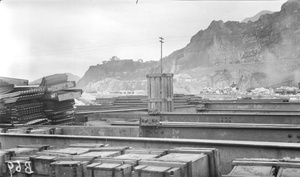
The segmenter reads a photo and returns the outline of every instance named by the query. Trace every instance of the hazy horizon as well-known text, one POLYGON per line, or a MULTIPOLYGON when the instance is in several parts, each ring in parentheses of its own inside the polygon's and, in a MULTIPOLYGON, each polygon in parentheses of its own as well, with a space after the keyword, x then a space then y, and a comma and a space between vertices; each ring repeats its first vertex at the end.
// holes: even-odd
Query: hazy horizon
POLYGON ((160 49, 159 36, 164 37, 163 56, 167 56, 176 50, 183 48, 188 44, 191 37, 201 30, 206 29, 213 20, 234 21, 241 21, 247 17, 251 17, 263 10, 279 11, 281 6, 285 1, 205 1, 139 0, 137 4, 135 0, 57 0, 5 0, 0 2, 0 20, 2 24, 0 31, 1 65, 0 76, 27 79, 31 81, 47 75, 58 73, 70 73, 82 77, 87 70, 89 66, 99 64, 115 55, 122 59, 143 59, 144 61, 160 59, 160 49))

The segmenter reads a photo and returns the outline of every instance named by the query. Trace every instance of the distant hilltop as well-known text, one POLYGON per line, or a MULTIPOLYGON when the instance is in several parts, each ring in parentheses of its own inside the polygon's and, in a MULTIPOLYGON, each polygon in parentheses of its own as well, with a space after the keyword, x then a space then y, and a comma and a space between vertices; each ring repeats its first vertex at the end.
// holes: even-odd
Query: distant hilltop
MULTIPOLYGON (((175 74, 174 81, 175 92, 197 93, 201 88, 208 87, 222 88, 239 83, 242 90, 253 87, 262 87, 266 86, 279 85, 284 83, 295 84, 299 81, 300 69, 300 0, 290 0, 283 4, 279 12, 274 12, 264 11, 250 18, 244 20, 248 23, 235 21, 212 21, 208 28, 200 31, 190 38, 190 42, 183 48, 175 51, 163 59, 164 72, 170 72, 175 74)), ((146 74, 152 72, 159 72, 159 62, 153 62, 121 61, 110 61, 90 67, 77 84, 84 89, 102 92, 103 88, 124 90, 137 89, 146 89, 146 74)))

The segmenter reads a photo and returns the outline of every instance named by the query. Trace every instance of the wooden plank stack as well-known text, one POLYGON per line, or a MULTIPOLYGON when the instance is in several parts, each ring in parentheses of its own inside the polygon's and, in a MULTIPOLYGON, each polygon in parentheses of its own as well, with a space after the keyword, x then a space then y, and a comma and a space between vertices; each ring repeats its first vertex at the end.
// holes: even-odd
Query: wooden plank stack
MULTIPOLYGON (((171 150, 167 149, 138 149, 130 148, 126 146, 122 147, 115 147, 98 143, 90 144, 81 143, 79 144, 71 144, 68 148, 56 149, 48 145, 21 145, 16 148, 0 150, 0 176, 25 177, 113 177, 200 177, 221 177, 219 174, 210 172, 216 170, 216 168, 211 169, 211 161, 213 156, 209 156, 210 152, 217 152, 217 149, 175 148, 171 150)), ((216 158, 214 161, 218 161, 216 158)))
POLYGON ((75 110, 74 106, 75 102, 74 99, 81 96, 82 90, 78 89, 69 89, 75 87, 75 81, 67 81, 68 77, 66 74, 58 74, 49 76, 43 78, 40 85, 28 85, 16 86, 10 91, 0 95, 0 122, 2 126, 27 125, 39 125, 50 124, 54 125, 61 124, 72 124, 74 121, 74 114, 75 110))

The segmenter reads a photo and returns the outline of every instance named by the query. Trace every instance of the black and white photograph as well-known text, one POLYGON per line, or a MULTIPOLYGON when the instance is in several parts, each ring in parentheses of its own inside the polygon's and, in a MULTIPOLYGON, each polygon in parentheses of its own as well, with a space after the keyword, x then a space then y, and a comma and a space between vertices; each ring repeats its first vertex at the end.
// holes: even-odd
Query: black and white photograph
POLYGON ((0 0, 0 177, 300 177, 300 0, 32 0, 0 0))

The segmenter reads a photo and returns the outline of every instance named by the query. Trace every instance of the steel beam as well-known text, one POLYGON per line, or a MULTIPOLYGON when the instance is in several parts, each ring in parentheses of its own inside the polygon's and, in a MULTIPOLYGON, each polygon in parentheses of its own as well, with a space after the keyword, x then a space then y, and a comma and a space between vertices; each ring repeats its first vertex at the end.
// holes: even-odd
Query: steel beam
POLYGON ((300 124, 300 114, 292 113, 288 114, 284 113, 275 113, 271 114, 257 113, 253 112, 253 113, 200 113, 193 114, 187 113, 165 113, 167 112, 159 114, 161 121, 178 122, 205 122, 228 123, 240 123, 271 124, 300 124))
POLYGON ((212 110, 213 109, 224 109, 222 110, 231 109, 260 109, 285 110, 296 110, 300 111, 300 103, 298 102, 205 102, 207 103, 202 103, 198 104, 198 107, 201 107, 212 110))
POLYGON ((290 125, 284 124, 286 125, 278 124, 273 125, 259 124, 246 124, 224 123, 201 123, 189 122, 191 123, 178 122, 174 123, 170 122, 160 122, 160 124, 156 126, 140 126, 140 136, 144 137, 167 138, 201 139, 225 140, 256 141, 261 141, 284 142, 289 142, 300 143, 300 126, 290 125))
POLYGON ((222 167, 221 167, 222 174, 228 174, 231 169, 231 163, 235 158, 272 158, 295 157, 300 157, 300 144, 294 143, 257 142, 253 141, 227 141, 223 140, 179 139, 157 138, 148 138, 126 137, 95 136, 54 135, 44 135, 22 134, 10 134, 0 133, 0 139, 2 148, 12 148, 22 144, 48 144, 53 145, 58 148, 62 148, 74 143, 100 143, 109 144, 112 146, 128 146, 142 148, 160 148, 167 149, 177 147, 204 147, 209 148, 213 147, 220 150, 222 167))

